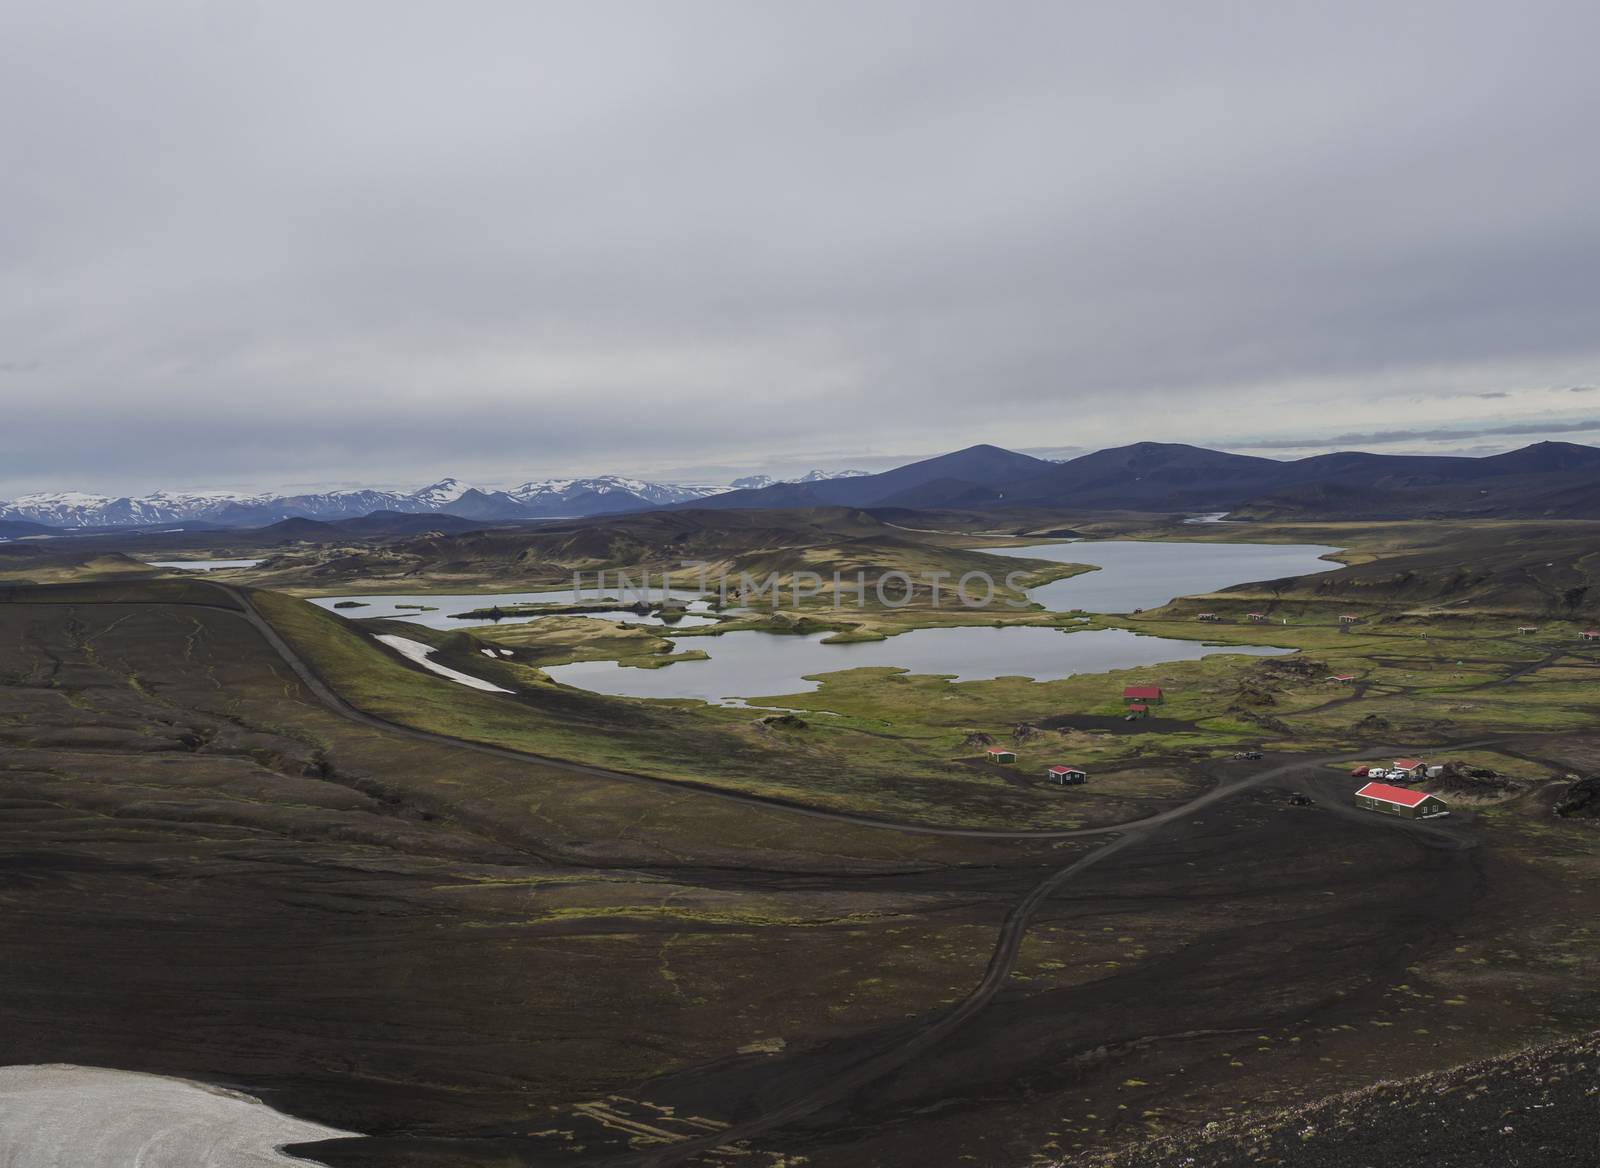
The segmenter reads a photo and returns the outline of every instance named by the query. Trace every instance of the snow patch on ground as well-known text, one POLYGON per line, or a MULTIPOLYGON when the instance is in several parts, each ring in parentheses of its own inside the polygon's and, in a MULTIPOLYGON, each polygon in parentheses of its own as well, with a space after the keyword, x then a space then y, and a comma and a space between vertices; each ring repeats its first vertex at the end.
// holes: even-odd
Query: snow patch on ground
POLYGON ((232 560, 216 559, 214 560, 154 561, 145 562, 150 566, 159 568, 194 571, 206 571, 247 568, 256 566, 265 561, 261 559, 236 559, 232 560))
POLYGON ((377 639, 393 648, 404 656, 432 672, 468 687, 488 692, 507 693, 514 692, 480 678, 476 678, 445 666, 431 660, 432 647, 408 638, 390 634, 379 634, 377 639))
POLYGON ((20 1168, 267 1168, 287 1168, 314 1163, 279 1151, 283 1145, 356 1135, 279 1113, 252 1096, 178 1078, 64 1064, 0 1066, 0 1164, 20 1168))

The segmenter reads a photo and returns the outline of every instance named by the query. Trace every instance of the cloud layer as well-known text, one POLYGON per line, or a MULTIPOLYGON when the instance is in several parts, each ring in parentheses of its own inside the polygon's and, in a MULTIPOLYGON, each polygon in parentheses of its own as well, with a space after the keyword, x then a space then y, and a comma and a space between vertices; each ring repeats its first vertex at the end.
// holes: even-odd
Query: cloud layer
POLYGON ((0 493, 28 487, 419 480, 439 471, 506 479, 549 471, 794 465, 816 450, 858 463, 878 452, 932 452, 971 443, 1091 447, 1144 438, 1243 443, 1290 435, 1399 431, 1513 434, 1507 425, 1582 422, 1579 389, 1600 377, 1600 153, 1591 148, 1600 14, 1579 3, 1298 6, 870 3, 858 5, 435 3, 173 3, 67 6, 20 0, 0 45, 0 381, 0 493))

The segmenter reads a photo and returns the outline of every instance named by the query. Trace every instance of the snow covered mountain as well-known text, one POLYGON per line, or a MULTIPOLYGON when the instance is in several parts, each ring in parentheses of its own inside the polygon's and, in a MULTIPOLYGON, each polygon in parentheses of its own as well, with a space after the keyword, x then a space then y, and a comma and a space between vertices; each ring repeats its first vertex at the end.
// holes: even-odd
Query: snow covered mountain
POLYGON ((456 501, 469 492, 478 489, 454 478, 448 477, 412 493, 409 497, 419 505, 427 509, 441 509, 456 501))
MULTIPOLYGON (((591 477, 532 480, 508 489, 480 488, 450 476, 413 491, 393 491, 362 488, 303 494, 249 493, 218 491, 158 491, 142 496, 112 496, 80 492, 44 492, 22 495, 0 505, 0 519, 33 522, 56 528, 122 527, 202 522, 221 526, 260 527, 291 518, 326 520, 357 518, 380 510, 414 514, 440 512, 477 520, 572 517, 625 512, 686 503, 725 492, 728 486, 659 483, 628 476, 610 474, 591 477)), ((763 474, 737 480, 731 489, 766 486, 776 482, 807 483, 864 476, 867 472, 814 470, 796 479, 777 479, 763 474)))
POLYGON ((227 526, 262 526, 291 518, 327 520, 361 517, 380 510, 407 513, 442 512, 478 520, 590 515, 635 510, 696 499, 727 488, 665 484, 609 475, 591 478, 530 481, 509 491, 478 488, 451 477, 410 492, 357 489, 295 495, 158 491, 141 497, 118 497, 80 492, 30 493, 0 504, 0 519, 34 522, 57 528, 119 527, 201 522, 227 526))
POLYGON ((0 504, 0 517, 34 522, 53 527, 123 526, 179 522, 198 518, 216 510, 243 502, 247 497, 229 493, 183 493, 159 491, 140 498, 114 498, 93 493, 70 492, 43 492, 23 495, 8 503, 0 504))
POLYGON ((779 483, 811 483, 835 479, 863 477, 871 473, 859 470, 826 471, 820 470, 813 470, 802 476, 791 478, 777 478, 763 474, 748 476, 734 480, 731 489, 759 489, 779 483))
POLYGON ((686 486, 656 483, 615 475, 604 475, 592 478, 558 479, 528 482, 509 490, 507 494, 521 503, 540 508, 568 503, 584 496, 625 496, 619 502, 638 502, 649 505, 660 505, 684 502, 721 492, 727 488, 706 486, 686 486))

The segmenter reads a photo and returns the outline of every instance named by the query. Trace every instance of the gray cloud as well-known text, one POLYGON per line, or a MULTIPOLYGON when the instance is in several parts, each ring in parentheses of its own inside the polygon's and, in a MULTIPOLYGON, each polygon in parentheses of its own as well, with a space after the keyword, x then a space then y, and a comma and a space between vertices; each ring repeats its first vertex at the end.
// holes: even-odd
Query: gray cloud
POLYGON ((1350 6, 1007 5, 871 0, 863 5, 561 4, 480 0, 470 11, 360 0, 325 6, 228 1, 76 6, 19 0, 0 44, 0 129, 9 181, 0 186, 0 494, 30 486, 253 485, 295 480, 414 481, 439 472, 497 480, 554 471, 803 464, 807 451, 930 453, 978 441, 1072 450, 1144 438, 1208 442, 1252 423, 1278 432, 1338 424, 1430 431, 1439 397, 1485 402, 1462 426, 1493 426, 1496 394, 1592 381, 1599 366, 1600 157, 1587 147, 1600 84, 1589 58, 1600 14, 1583 4, 1350 6))

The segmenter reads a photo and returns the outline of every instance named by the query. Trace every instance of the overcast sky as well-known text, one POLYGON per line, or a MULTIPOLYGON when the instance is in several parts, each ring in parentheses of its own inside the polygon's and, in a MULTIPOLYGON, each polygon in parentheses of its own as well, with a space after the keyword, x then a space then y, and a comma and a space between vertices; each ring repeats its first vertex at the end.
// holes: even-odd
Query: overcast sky
POLYGON ((625 471, 677 477, 884 463, 979 442, 1066 452, 1153 438, 1289 455, 1328 448, 1500 450, 1546 435, 1600 441, 1600 111, 1600 12, 1592 3, 1274 3, 592 2, 7 2, 0 10, 0 492, 418 482, 447 473, 492 484, 567 472, 625 471))

